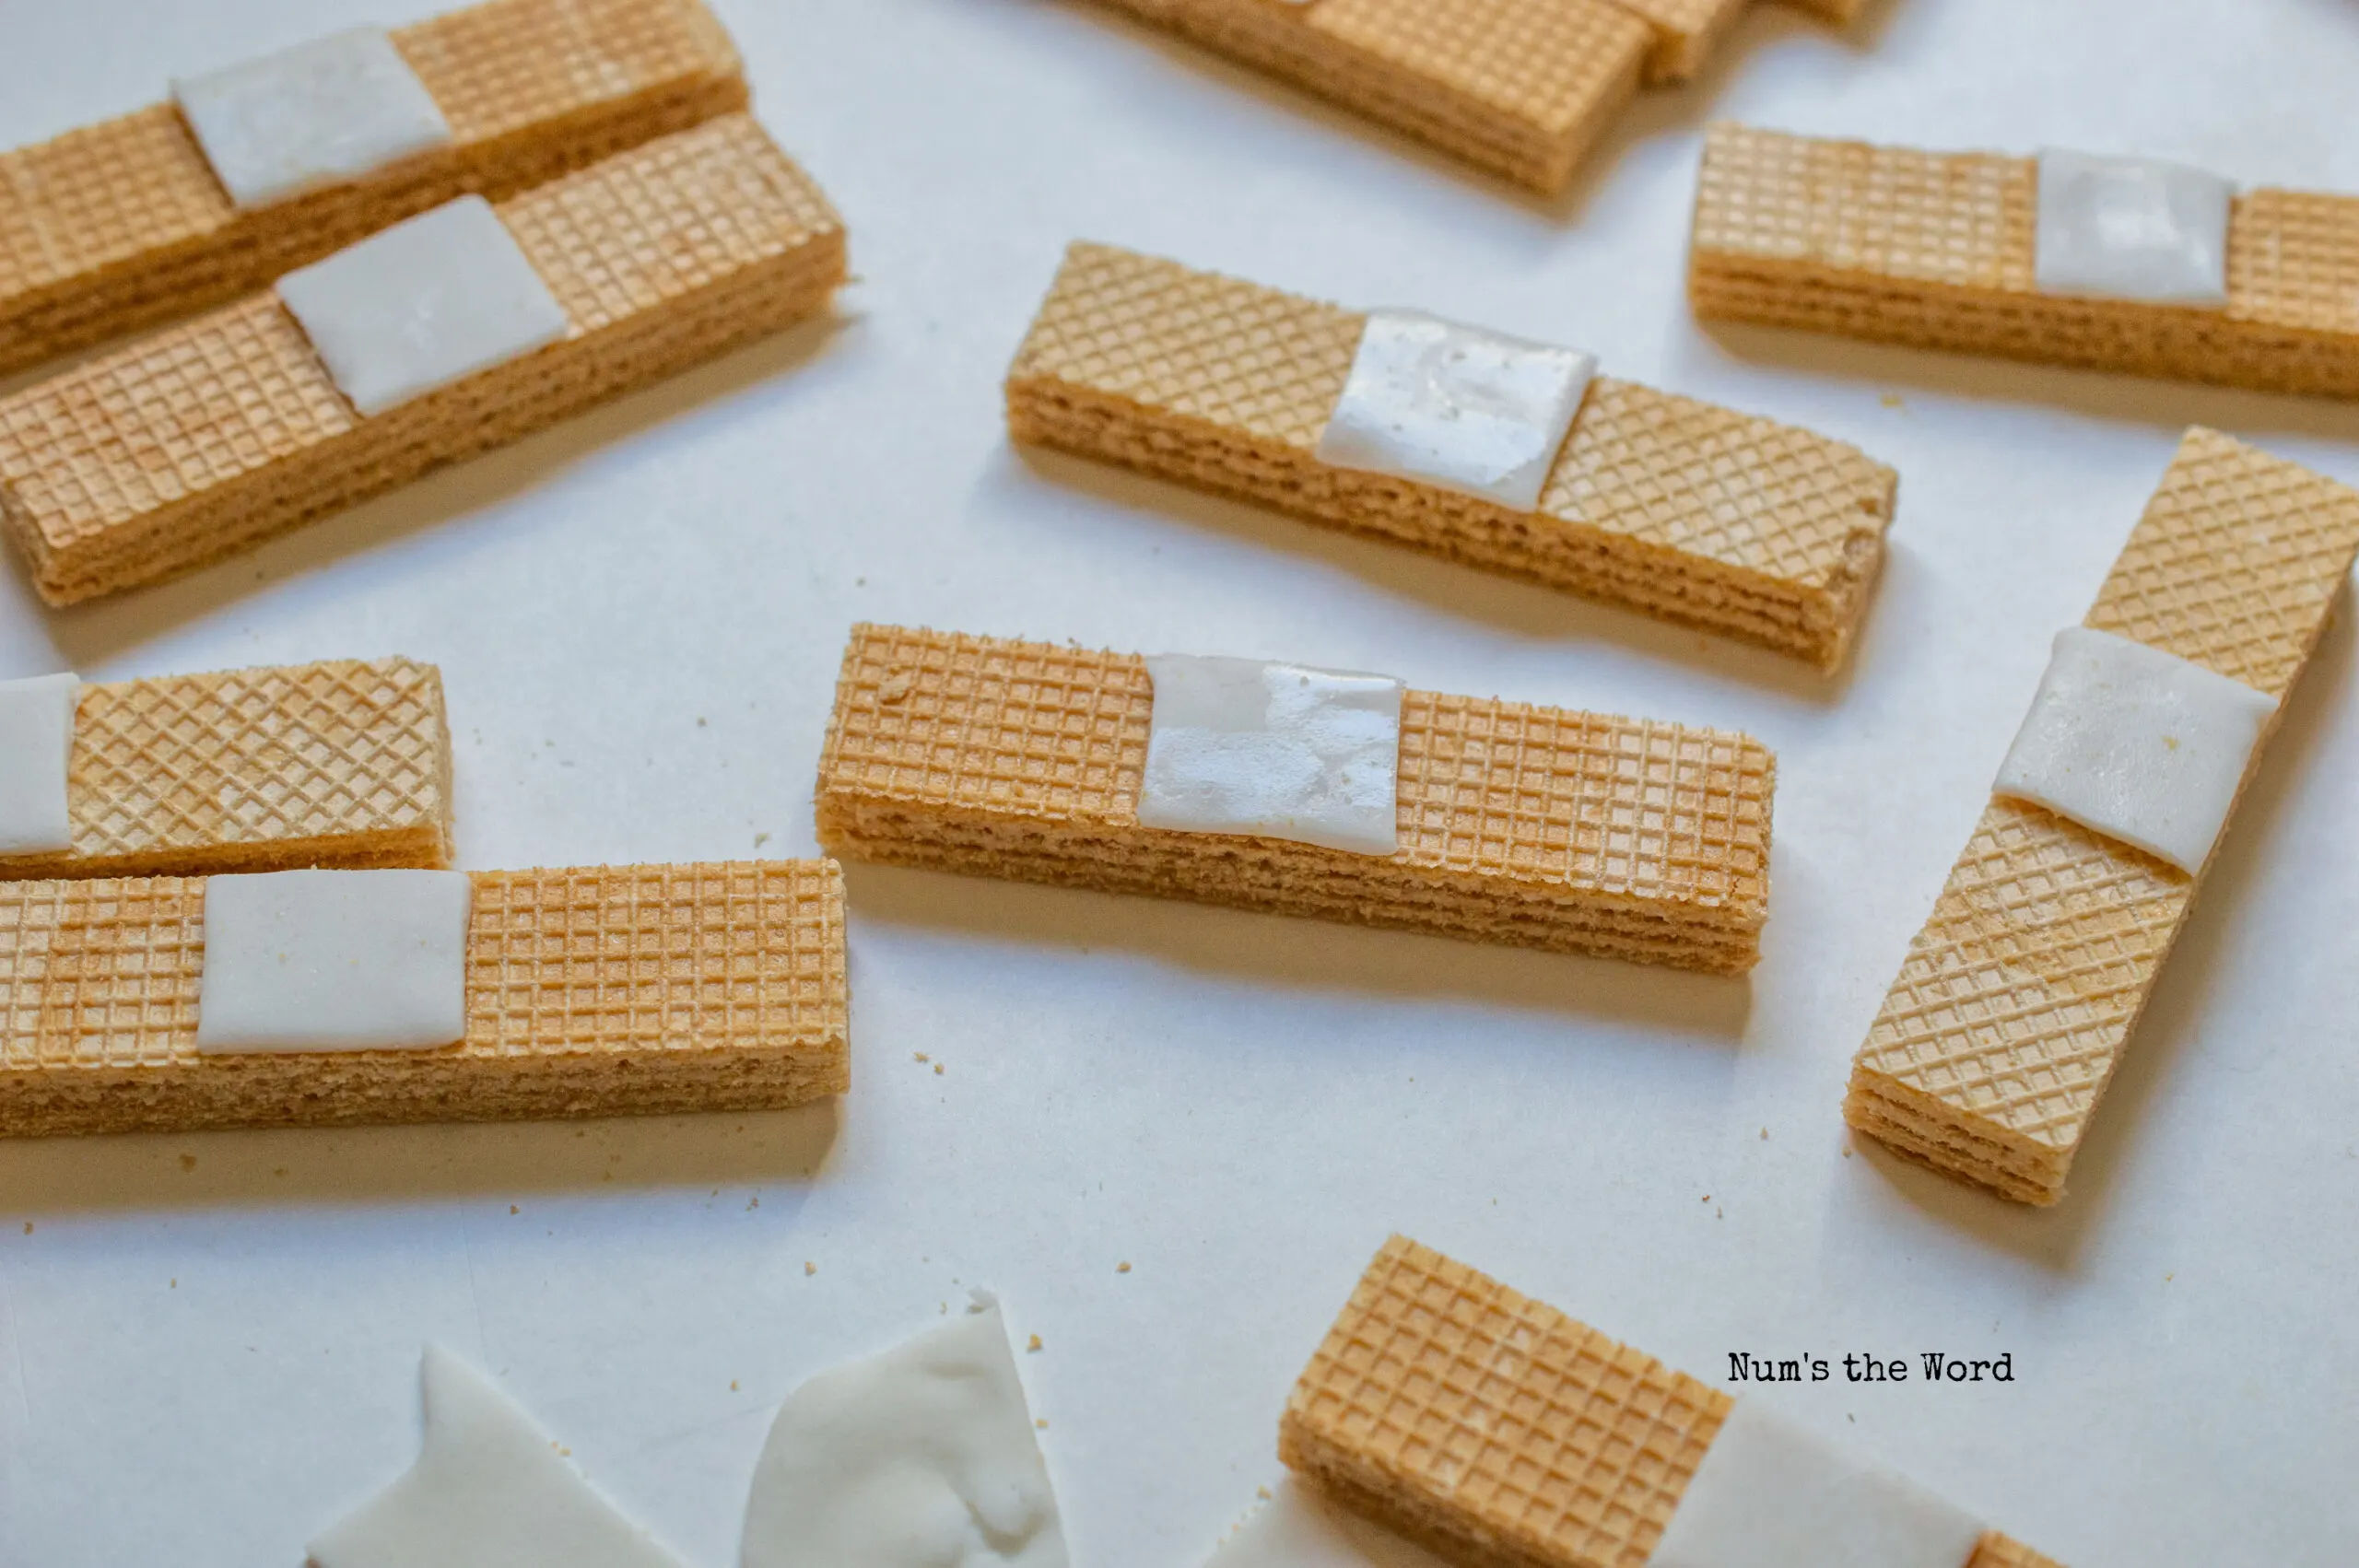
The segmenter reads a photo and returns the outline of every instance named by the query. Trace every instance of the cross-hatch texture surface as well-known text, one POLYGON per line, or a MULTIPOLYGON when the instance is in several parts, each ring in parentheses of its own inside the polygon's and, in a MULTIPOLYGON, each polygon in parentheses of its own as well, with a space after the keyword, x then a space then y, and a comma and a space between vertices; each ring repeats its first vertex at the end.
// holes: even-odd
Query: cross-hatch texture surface
MULTIPOLYGON (((1518 1564, 1536 1568, 1643 1568, 1730 1410, 1730 1397, 1429 1248, 1395 1235, 1379 1252, 1290 1395, 1281 1426, 1281 1457, 1406 1530, 1476 1564, 1518 1564)), ((2056 1568, 2037 1553, 1989 1531, 1966 1568, 2056 1568)))
MULTIPOLYGON (((2026 803, 1994 799, 1916 942, 1855 1064, 1854 1095, 1898 1091, 1907 1106, 1971 1137, 2013 1149, 2051 1201, 2187 911, 2196 882, 2170 866, 2026 803)), ((2192 429, 2101 591, 2084 624, 2159 648, 2283 699, 2309 656, 2359 545, 2359 493, 2215 433, 2192 429)), ((1971 1176, 1987 1156, 1922 1148, 1913 1152, 1971 1176)))
MULTIPOLYGON (((1543 491, 1540 518, 1603 532, 1794 588, 1818 588, 1849 571, 1848 550, 1859 534, 1879 535, 1887 518, 1892 473, 1850 447, 1813 433, 1603 377, 1594 383, 1543 491)), ((1344 386, 1366 320, 1365 314, 1113 247, 1074 245, 1009 373, 1011 384, 1041 380, 1136 404, 1144 416, 1202 422, 1235 438, 1275 445, 1309 461, 1344 386)))
POLYGON ((2229 231, 2224 309, 2046 296, 2036 289, 2037 161, 1981 153, 1943 154, 1808 138, 1720 123, 1708 130, 1694 218, 1690 291, 1698 312, 1917 344, 2300 391, 2348 393, 2359 385, 2359 197, 2260 189, 2236 198, 2229 231))
MULTIPOLYGON (((1317 0, 1304 6, 1268 0, 1111 0, 1116 5, 1519 182, 1545 190, 1557 189, 1636 88, 1657 37, 1634 13, 1606 0, 1317 0)), ((1688 5, 1693 0, 1648 0, 1652 4, 1688 5)))
MULTIPOLYGON (((0 474, 16 526, 35 526, 52 550, 62 550, 350 433, 361 424, 291 314, 266 293, 98 358, 0 403, 0 474)), ((839 228, 824 196, 747 116, 728 115, 501 203, 498 211, 570 320, 567 339, 529 360, 559 376, 569 352, 593 348, 596 334, 673 305, 716 280, 795 251, 839 228)))
MULTIPOLYGON (((606 105, 662 88, 736 76, 739 64, 725 34, 696 0, 496 0, 396 30, 393 39, 440 108, 454 135, 452 193, 475 187, 461 166, 492 141, 545 125, 552 135, 580 135, 579 120, 606 105)), ((240 215, 220 185, 176 107, 166 102, 0 156, 0 320, 14 301, 156 252, 186 251, 271 221, 269 212, 240 215)))
MULTIPOLYGON (((466 951, 468 1036, 446 1053, 371 1053, 395 1061, 451 1055, 480 1059, 642 1055, 786 1048, 797 1042, 841 1039, 847 1022, 840 877, 831 861, 774 861, 474 873, 475 901, 466 951)), ((194 1067, 199 987, 203 965, 203 879, 165 877, 33 882, 0 885, 0 1071, 194 1067)))
POLYGON ((373 842, 421 830, 437 850, 409 862, 439 866, 448 859, 450 755, 440 673, 434 666, 398 659, 371 662, 344 661, 86 685, 81 691, 68 774, 73 847, 70 855, 0 862, 10 875, 91 874, 130 861, 155 870, 158 860, 230 848, 241 861, 275 844, 300 845, 329 860, 366 857, 373 842))
MULTIPOLYGON (((1695 907, 1716 907, 1756 922, 1766 903, 1772 759, 1757 743, 1737 734, 1412 690, 1404 696, 1401 738, 1397 866, 1484 874, 1695 907)), ((865 625, 854 627, 821 770, 823 792, 1150 835, 1135 819, 1153 707, 1152 682, 1140 656, 865 625)))

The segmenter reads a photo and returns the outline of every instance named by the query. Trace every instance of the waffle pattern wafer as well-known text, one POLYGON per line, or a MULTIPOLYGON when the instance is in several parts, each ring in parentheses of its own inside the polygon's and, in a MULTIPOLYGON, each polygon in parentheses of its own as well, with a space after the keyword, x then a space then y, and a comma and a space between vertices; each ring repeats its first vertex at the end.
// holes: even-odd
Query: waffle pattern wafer
POLYGON ((2226 307, 2214 308, 2050 296, 2036 291, 2036 162, 1989 154, 1944 155, 1801 137, 1722 123, 1708 131, 1694 219, 1688 290, 1698 317, 1794 327, 1919 346, 2294 393, 2359 397, 2359 198, 2263 189, 2236 198, 2228 234, 2226 307))
POLYGON ((198 1056, 194 1047, 204 948, 202 878, 118 878, 0 883, 0 1135, 29 1136, 205 1128, 588 1117, 785 1106, 848 1087, 847 998, 840 868, 830 861, 759 861, 476 873, 467 954, 467 1036, 442 1050, 198 1056))
MULTIPOLYGON (((2185 919, 2199 881, 2169 864, 2027 803, 1994 797, 1913 946, 1854 1065, 1844 1114, 1853 1127, 1935 1168, 2025 1203, 2055 1203, 2100 1098, 2185 919)), ((2359 493, 2211 431, 2190 430, 2084 624, 2171 652, 2283 700, 2306 662, 2359 546, 2359 493)))
POLYGON ((451 753, 440 673, 433 665, 394 659, 370 662, 345 661, 85 685, 80 694, 67 777, 74 847, 65 853, 0 858, 0 879, 272 871, 305 867, 445 867, 451 861, 451 753))
POLYGON ((471 191, 498 199, 659 136, 745 107, 748 94, 733 44, 699 0, 496 0, 394 31, 393 40, 442 111, 454 140, 355 181, 260 209, 235 209, 176 106, 167 102, 0 155, 0 374, 234 298, 399 219, 471 191))
POLYGON ((147 583, 207 562, 409 481, 426 470, 512 441, 593 404, 819 311, 844 275, 844 232, 822 194, 748 116, 730 114, 507 200, 499 212, 571 321, 565 339, 370 417, 355 413, 299 327, 274 294, 263 294, 91 361, 0 402, 0 507, 46 601, 62 604, 147 583))
POLYGON ((1325 466, 1315 450, 1348 374, 1366 317, 1339 308, 1115 248, 1074 244, 1010 370, 1005 390, 1013 438, 1099 458, 1679 622, 1743 638, 1833 669, 1846 655, 1880 569, 1897 484, 1894 473, 1845 443, 1608 377, 1596 379, 1533 513, 1520 512, 1428 486, 1325 466))
MULTIPOLYGON (((1280 1425, 1280 1458, 1350 1505, 1473 1568, 1643 1568, 1728 1414, 1731 1398, 1433 1250, 1396 1235, 1382 1246, 1291 1394, 1280 1425)), ((1992 1530, 1963 1568, 2057 1568, 2048 1560, 1992 1530)))
POLYGON ((1766 911, 1774 759, 1743 735, 1410 690, 1401 718, 1398 851, 1390 858, 1358 855, 1280 840, 1142 828, 1135 818, 1152 715, 1153 687, 1143 659, 1064 647, 863 626, 854 627, 821 761, 816 806, 820 842, 844 857, 1214 903, 1728 973, 1752 967, 1766 911))
POLYGON ((1656 43, 1644 21, 1608 0, 1322 0, 1302 6, 1273 0, 1112 0, 1113 4, 1517 183, 1549 193, 1565 187, 1578 164, 1632 98, 1656 43))

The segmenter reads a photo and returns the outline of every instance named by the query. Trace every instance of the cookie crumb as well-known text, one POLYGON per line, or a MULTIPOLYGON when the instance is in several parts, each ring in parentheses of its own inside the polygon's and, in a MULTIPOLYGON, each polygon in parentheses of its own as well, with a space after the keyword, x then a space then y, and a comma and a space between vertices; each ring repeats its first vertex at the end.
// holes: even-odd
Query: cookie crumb
POLYGON ((931 1059, 928 1053, 923 1051, 916 1051, 912 1053, 914 1061, 921 1063, 927 1063, 931 1059))
POLYGON ((1126 1274, 1132 1271, 1133 1265, 1127 1261, 1122 1261, 1118 1263, 1116 1270, 1117 1274, 1126 1274))
POLYGON ((941 1063, 935 1063, 933 1068, 933 1073, 938 1076, 945 1074, 945 1066, 941 1063))
POLYGON ((520 1213, 520 1209, 518 1205, 511 1204, 509 1211, 511 1215, 516 1215, 520 1213))
POLYGON ((816 1276, 816 1262, 805 1260, 804 1270, 806 1277, 816 1276))
POLYGON ((1036 1430, 1047 1430, 1050 1422, 1044 1418, 1036 1418, 1035 1422, 1036 1430))
POLYGON ((1043 1344, 1040 1336, 1036 1333, 1029 1336, 1027 1348, 1028 1352, 1037 1352, 1042 1350, 1043 1344))
POLYGON ((733 1379, 730 1384, 730 1390, 733 1392, 740 1391, 740 1384, 738 1380, 733 1379))

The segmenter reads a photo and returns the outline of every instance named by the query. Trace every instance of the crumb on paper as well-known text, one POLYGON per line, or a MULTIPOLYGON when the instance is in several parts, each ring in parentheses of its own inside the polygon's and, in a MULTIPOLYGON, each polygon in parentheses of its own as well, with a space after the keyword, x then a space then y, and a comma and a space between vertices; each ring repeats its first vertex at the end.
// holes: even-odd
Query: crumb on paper
POLYGON ((815 1261, 806 1260, 804 1266, 806 1278, 816 1274, 816 1266, 815 1261))
POLYGON ((1049 1422, 1045 1418, 1036 1418, 1035 1422, 1036 1429, 1042 1430, 1048 1430, 1049 1422))
POLYGON ((23 1223, 23 1235, 31 1235, 35 1231, 35 1223, 29 1220, 23 1223))
POLYGON ((1028 1352, 1037 1352, 1042 1350, 1044 1344, 1039 1335, 1036 1333, 1029 1336, 1027 1347, 1028 1352))
POLYGON ((1898 392, 1887 392, 1881 394, 1880 401, 1884 407, 1893 409, 1903 409, 1907 406, 1904 397, 1898 392))
POLYGON ((698 716, 696 720, 697 726, 700 728, 708 727, 708 720, 703 716, 698 716))
POLYGON ((521 1211, 519 1206, 515 1204, 511 1204, 508 1211, 512 1215, 517 1215, 521 1211))
POLYGON ((945 1068, 944 1064, 938 1062, 933 1064, 933 1071, 935 1075, 940 1076, 945 1074, 945 1068))
POLYGON ((921 1064, 928 1062, 931 1059, 928 1053, 923 1051, 914 1051, 912 1059, 921 1064))
POLYGON ((730 1384, 730 1391, 734 1392, 740 1391, 740 1380, 733 1379, 730 1384))
POLYGON ((168 1288, 176 1290, 177 1286, 177 1281, 176 1277, 169 1278, 168 1284, 168 1288))
POLYGON ((1126 1274, 1132 1271, 1133 1265, 1128 1261, 1120 1261, 1116 1268, 1116 1273, 1121 1274, 1126 1274))
POLYGON ((1768 1130, 1766 1126, 1761 1129, 1759 1137, 1761 1141, 1767 1141, 1769 1135, 1768 1130))
POLYGON ((1716 1218, 1724 1218, 1724 1209, 1716 1205, 1716 1218))
POLYGON ((1257 1498, 1263 1501, 1272 1500, 1273 1494, 1268 1485, 1257 1486, 1257 1498))
POLYGON ((1708 1203, 1711 1201, 1711 1195, 1706 1194, 1702 1196, 1701 1201, 1708 1203))
POLYGON ((757 849, 769 842, 772 837, 771 833, 765 831, 757 833, 753 839, 753 846, 757 849))

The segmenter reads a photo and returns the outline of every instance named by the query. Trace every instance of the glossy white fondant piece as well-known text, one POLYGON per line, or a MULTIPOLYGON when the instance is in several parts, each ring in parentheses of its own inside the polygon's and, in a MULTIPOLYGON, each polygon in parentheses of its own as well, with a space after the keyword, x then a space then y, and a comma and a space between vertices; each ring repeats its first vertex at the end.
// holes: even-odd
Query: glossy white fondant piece
POLYGON ((1597 369, 1594 357, 1405 311, 1379 310, 1369 314, 1347 380, 1315 451, 1319 460, 1332 466, 1408 479, 1490 501, 1513 510, 1533 511, 1597 369))
POLYGON ((974 1309, 883 1354, 816 1375, 792 1394, 780 1410, 757 1465, 746 1514, 742 1568, 1066 1568, 1068 1559, 1057 1507, 1000 1313, 989 1297, 978 1294, 974 1309))
POLYGON ((1995 792, 2031 802, 2195 873, 2208 860, 2278 704, 2267 695, 2174 655, 2111 634, 2075 626, 2057 635, 2047 673, 1994 784, 1995 792))
POLYGON ((567 315, 490 205, 471 194, 419 215, 277 280, 277 296, 303 328, 342 393, 364 415, 376 414, 563 338, 569 327, 567 315))
POLYGON ((71 848, 72 833, 68 800, 68 781, 74 729, 81 683, 76 674, 69 673, 0 682, 0 857, 61 852, 71 848))
POLYGON ((196 1047, 201 1053, 288 1052, 435 1048, 458 1042, 466 1032, 465 961, 473 883, 464 872, 418 870, 311 871, 210 876, 205 887, 205 942, 196 1047))
POLYGON ((1981 1522, 1900 1476, 1855 1459, 1813 1433, 1773 1414, 1753 1398, 1738 1398, 1690 1481, 1649 1562, 1649 1568, 1966 1568, 1985 1530, 1981 1522))
POLYGON ((1290 1476, 1273 1485, 1270 1497, 1249 1515, 1207 1559, 1203 1568, 1449 1568, 1444 1559, 1321 1496, 1313 1487, 1290 1476))
POLYGON ((2050 149, 2038 154, 2035 282, 2042 293, 2165 303, 2224 305, 2227 302, 2227 236, 2235 188, 2230 181, 2201 170, 2154 160, 2107 158, 2050 149))
POLYGON ((171 84, 174 96, 201 149, 236 206, 251 209, 362 176, 407 156, 452 142, 452 132, 434 99, 386 32, 358 28, 171 84))
POLYGON ((495 1386, 438 1346, 428 1345, 424 1358, 425 1433, 415 1466, 380 1494, 312 1541, 307 1550, 315 1568, 680 1568, 677 1561, 590 1487, 527 1414, 495 1386))
POLYGON ((1155 689, 1150 734, 1137 815, 1141 825, 1174 831, 1249 835, 1286 839, 1358 854, 1389 855, 1396 852, 1402 682, 1386 677, 1225 657, 1163 654, 1146 659, 1155 689))

